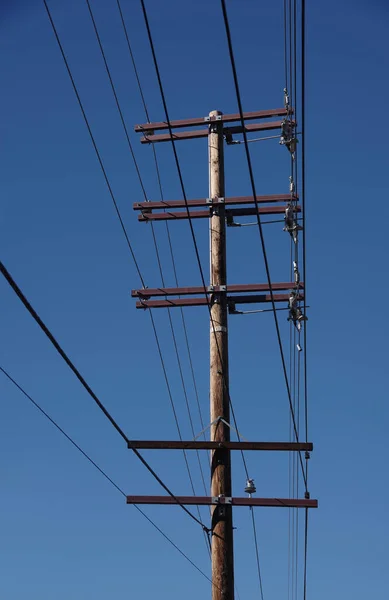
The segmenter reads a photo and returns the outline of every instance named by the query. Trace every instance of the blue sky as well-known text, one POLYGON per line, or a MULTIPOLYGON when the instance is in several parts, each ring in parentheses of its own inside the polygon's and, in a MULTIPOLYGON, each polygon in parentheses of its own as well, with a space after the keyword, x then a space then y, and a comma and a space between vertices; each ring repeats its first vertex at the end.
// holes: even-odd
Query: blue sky
MULTIPOLYGON (((315 447, 310 465, 310 492, 320 500, 320 509, 310 513, 309 566, 309 598, 384 596, 388 587, 387 436, 389 421, 387 381, 387 293, 388 154, 384 110, 389 93, 386 39, 388 10, 384 2, 307 2, 307 280, 309 300, 309 436, 315 447)), ((49 327, 130 438, 173 438, 177 436, 148 315, 136 310, 128 291, 140 286, 42 2, 22 0, 2 3, 0 46, 2 137, 1 184, 3 201, 0 215, 2 260, 49 327)), ((2 598, 18 600, 27 594, 31 600, 102 599, 120 593, 195 598, 210 593, 209 583, 196 572, 2 376, 0 382, 2 416, 0 434, 2 494, 0 498, 2 598)), ((156 494, 159 488, 106 421, 3 280, 1 284, 1 364, 128 494, 156 494)), ((201 117, 215 108, 227 113, 237 110, 219 1, 181 2, 148 0, 147 5, 171 118, 201 117)), ((131 205, 142 196, 84 1, 48 2, 147 284, 152 288, 160 283, 149 226, 138 222, 131 205)), ((230 318, 231 395, 242 435, 251 440, 287 440, 289 433, 287 401, 271 315, 230 318)), ((228 2, 244 111, 280 107, 284 85, 282 2, 232 1, 228 2)), ((91 1, 128 127, 145 120, 116 6, 105 0, 91 1)), ((260 509, 256 511, 265 598, 271 600, 287 595, 287 511, 260 509)), ((123 0, 122 4, 152 121, 164 118, 139 2, 123 0)), ((230 283, 263 282, 265 274, 256 227, 228 230, 230 283)), ((209 566, 200 528, 176 507, 157 507, 144 509, 207 574, 209 566)), ((288 189, 288 157, 276 140, 250 145, 258 193, 285 193, 288 189)), ((236 582, 240 597, 259 594, 249 511, 235 510, 236 582)), ((208 323, 206 309, 187 309, 186 314, 201 405, 208 419, 208 323)), ((288 496, 288 457, 250 454, 247 460, 260 496, 288 496)), ((200 140, 177 144, 188 198, 208 195, 206 141, 200 140)), ((191 436, 166 314, 161 310, 155 316, 184 438, 191 436)), ((187 222, 170 226, 181 285, 201 284, 187 222)), ((177 494, 191 493, 181 454, 145 452, 145 456, 177 494)), ((288 239, 281 226, 270 225, 265 232, 273 282, 289 279, 288 239)), ((251 189, 242 145, 226 148, 226 188, 228 195, 249 195, 251 189)), ((182 197, 169 145, 157 148, 166 199, 182 197)), ((131 134, 149 198, 159 199, 151 151, 131 134)), ((156 227, 167 285, 175 285, 163 225, 156 227)), ((202 219, 194 225, 205 270, 208 264, 207 224, 202 219)), ((174 314, 191 403, 195 403, 178 312, 174 314)), ((234 461, 234 495, 243 495, 244 473, 239 460, 234 461)), ((202 493, 194 456, 190 457, 197 490, 202 493)), ((288 325, 281 315, 282 338, 287 342, 288 325)))

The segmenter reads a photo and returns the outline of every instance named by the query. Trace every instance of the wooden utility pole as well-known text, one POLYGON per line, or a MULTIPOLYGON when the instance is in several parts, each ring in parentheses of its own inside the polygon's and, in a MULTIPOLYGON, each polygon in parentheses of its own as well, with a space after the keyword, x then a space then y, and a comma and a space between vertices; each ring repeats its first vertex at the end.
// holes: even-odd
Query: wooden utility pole
MULTIPOLYGON (((228 365, 228 318, 227 295, 226 290, 212 294, 210 328, 210 402, 211 428, 211 441, 223 442, 230 441, 230 428, 225 424, 229 422, 228 365)), ((224 199, 225 195, 224 184, 224 154, 223 125, 221 119, 210 123, 208 140, 209 156, 209 184, 210 198, 219 199, 218 203, 213 206, 210 221, 210 286, 227 286, 226 267, 226 224, 224 199)), ((213 600, 234 600, 233 549, 232 506, 225 504, 214 506, 212 513, 212 596, 213 600)), ((230 449, 220 448, 212 452, 211 467, 211 497, 232 497, 230 449)), ((209 116, 214 117, 222 116, 220 111, 212 111, 209 116)))
MULTIPOLYGON (((136 440, 127 442, 130 449, 156 449, 211 450, 211 493, 210 497, 173 495, 157 496, 127 496, 127 504, 176 505, 211 506, 212 523, 210 528, 199 521, 205 531, 212 533, 212 600, 234 600, 234 578, 232 510, 234 506, 298 508, 316 508, 319 502, 311 499, 307 490, 304 498, 255 498, 247 491, 248 497, 232 497, 231 452, 248 450, 310 452, 313 444, 306 442, 265 442, 231 441, 228 359, 228 313, 235 314, 240 312, 236 307, 240 305, 287 302, 290 318, 296 321, 302 313, 299 305, 304 299, 304 282, 227 283, 226 254, 226 225, 234 223, 234 217, 265 215, 284 215, 287 231, 295 232, 295 219, 302 209, 294 192, 273 195, 225 197, 224 180, 224 137, 227 144, 232 142, 232 136, 246 132, 279 130, 285 142, 285 124, 294 110, 285 106, 281 108, 243 113, 244 124, 240 114, 224 114, 215 110, 205 117, 142 124, 135 127, 136 131, 143 134, 141 144, 171 142, 208 137, 209 157, 209 197, 190 199, 134 202, 133 209, 140 212, 138 220, 142 222, 167 220, 210 219, 210 285, 169 288, 145 288, 132 290, 132 296, 137 299, 136 307, 142 310, 193 306, 210 308, 210 441, 190 440, 136 440), (262 121, 282 116, 282 121, 262 121), (256 119, 259 123, 247 123, 256 119)), ((288 120, 288 127, 295 127, 295 122, 288 120)))

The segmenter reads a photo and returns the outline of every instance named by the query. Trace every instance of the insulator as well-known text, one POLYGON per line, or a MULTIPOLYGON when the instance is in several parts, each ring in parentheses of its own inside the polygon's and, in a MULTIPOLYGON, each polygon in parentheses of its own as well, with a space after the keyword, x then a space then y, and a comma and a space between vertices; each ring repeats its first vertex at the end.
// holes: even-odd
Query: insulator
POLYGON ((284 88, 284 105, 287 110, 289 107, 289 96, 287 88, 284 88))
POLYGON ((298 285, 300 282, 300 276, 297 263, 296 261, 293 261, 293 267, 295 280, 295 284, 298 285))
POLYGON ((246 483, 245 492, 251 495, 252 494, 256 492, 256 488, 254 483, 254 479, 247 479, 246 483))

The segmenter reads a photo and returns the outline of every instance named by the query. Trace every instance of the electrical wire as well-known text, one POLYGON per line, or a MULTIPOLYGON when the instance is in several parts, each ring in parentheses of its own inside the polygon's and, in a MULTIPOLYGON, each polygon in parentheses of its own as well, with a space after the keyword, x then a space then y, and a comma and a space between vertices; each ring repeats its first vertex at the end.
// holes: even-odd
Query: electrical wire
MULTIPOLYGON (((289 45, 289 68, 290 94, 295 115, 298 122, 299 110, 297 100, 297 2, 289 0, 288 5, 288 14, 284 3, 284 20, 287 25, 284 29, 285 64, 288 64, 286 52, 289 45), (287 39, 287 31, 289 31, 289 39, 287 39)), ((299 527, 299 514, 297 509, 290 509, 288 522, 288 599, 297 600, 298 589, 299 527)), ((297 424, 300 435, 300 393, 301 359, 300 351, 296 354, 296 329, 291 326, 290 331, 290 379, 293 392, 293 406, 296 413, 297 409, 297 424), (291 338, 293 328, 293 340, 291 338)), ((289 492, 292 497, 298 497, 299 489, 299 473, 295 454, 289 454, 289 492)), ((291 179, 294 183, 296 196, 298 193, 298 179, 299 175, 298 160, 298 145, 293 157, 291 155, 290 168, 291 179)), ((292 265, 293 258, 298 270, 299 260, 298 237, 294 244, 291 239, 291 254, 290 258, 291 270, 291 277, 293 272, 292 265)), ((301 348, 301 334, 299 330, 298 335, 298 348, 301 348)), ((305 464, 305 473, 307 479, 307 464, 305 464)), ((289 76, 286 70, 285 76, 287 81, 289 76)), ((292 440, 292 431, 289 439, 292 440)), ((292 115, 289 120, 292 121, 292 115)))
MULTIPOLYGON (((62 348, 52 333, 39 316, 8 271, 2 262, 0 262, 0 271, 27 310, 44 333, 51 343, 85 389, 114 428, 150 473, 163 488, 190 517, 204 528, 204 524, 195 517, 178 499, 134 446, 127 436, 86 381, 74 364, 62 348)), ((205 531, 209 531, 207 527, 205 531)))
MULTIPOLYGON (((306 195, 305 157, 305 122, 306 118, 305 97, 305 55, 306 51, 305 32, 305 0, 301 0, 301 121, 303 134, 301 144, 301 175, 302 209, 304 220, 304 226, 302 234, 303 240, 303 264, 304 290, 304 312, 306 305, 306 217, 306 203, 305 199, 306 195)), ((305 415, 305 439, 308 440, 308 395, 307 372, 307 331, 305 325, 303 334, 304 342, 304 393, 305 415)))
MULTIPOLYGON (((247 140, 248 143, 263 141, 275 139, 279 139, 280 137, 280 135, 275 135, 273 136, 269 136, 256 138, 252 138, 247 140)), ((242 140, 234 140, 227 145, 235 145, 244 143, 244 141, 242 140)))
POLYGON ((283 20, 284 28, 284 67, 285 87, 287 91, 288 89, 288 70, 287 49, 287 0, 284 0, 283 5, 283 14, 284 22, 283 20))
MULTIPOLYGON (((244 117, 239 86, 230 30, 229 22, 225 0, 221 0, 221 3, 231 65, 233 73, 234 82, 243 135, 245 143, 245 149, 253 197, 257 212, 257 220, 262 250, 271 299, 278 343, 281 358, 282 366, 288 397, 290 410, 292 417, 293 427, 296 441, 299 441, 297 426, 293 408, 291 395, 280 331, 275 304, 273 291, 271 281, 270 271, 260 216, 258 210, 259 208, 257 200, 256 189, 251 160, 250 151, 247 142, 247 134, 245 128, 244 117)), ((304 465, 301 456, 299 452, 299 457, 304 479, 305 481, 305 476, 304 465)))
MULTIPOLYGON (((175 407, 165 364, 161 347, 157 333, 154 319, 152 311, 149 311, 149 313, 161 363, 167 389, 170 401, 180 441, 183 441, 181 430, 175 407)), ((183 455, 189 478, 193 496, 196 496, 194 484, 187 456, 185 449, 183 449, 183 455)), ((202 523, 204 536, 207 549, 210 555, 210 542, 207 529, 204 525, 202 521, 199 506, 196 506, 198 516, 198 520, 202 523)), ((188 407, 188 402, 185 384, 183 380, 183 376, 180 361, 179 366, 187 405, 188 407)), ((205 491, 205 495, 207 495, 204 478, 200 463, 200 467, 205 491)), ((174 330, 172 329, 173 340, 176 350, 177 348, 174 330)), ((170 310, 169 308, 169 320, 172 328, 172 324, 170 310)), ((192 430, 194 432, 192 420, 191 420, 192 430)))
MULTIPOLYGON (((67 434, 63 428, 30 396, 2 366, 0 366, 1 371, 16 387, 54 426, 97 470, 123 497, 127 497, 124 491, 79 445, 71 436, 67 434)), ((134 504, 133 506, 158 532, 205 578, 212 584, 214 585, 212 581, 168 536, 165 532, 159 528, 156 524, 144 511, 134 504)))
POLYGON ((257 568, 259 583, 261 600, 264 600, 263 584, 262 580, 262 576, 260 564, 259 554, 258 541, 257 537, 255 517, 253 507, 250 507, 250 509, 252 520, 252 524, 254 536, 255 551, 256 557, 257 568))
POLYGON ((202 266, 197 242, 190 213, 181 169, 176 148, 170 120, 168 110, 166 99, 163 87, 159 68, 149 23, 147 11, 145 5, 144 0, 140 0, 146 28, 156 73, 157 78, 165 115, 167 127, 170 135, 175 163, 183 196, 183 199, 185 203, 188 217, 188 221, 191 232, 196 257, 205 293, 206 291, 206 284, 202 266))
MULTIPOLYGON (((117 5, 132 65, 136 79, 138 88, 141 98, 147 122, 150 122, 150 117, 134 55, 129 37, 128 32, 123 13, 120 0, 117 0, 117 5)), ((194 370, 192 357, 190 349, 184 312, 182 307, 180 307, 181 316, 191 373, 200 419, 200 423, 204 429, 204 425, 199 400, 197 385, 194 370)), ((179 287, 177 272, 169 226, 166 220, 166 230, 173 270, 176 286, 179 287)), ((154 144, 151 145, 153 153, 158 185, 162 202, 164 201, 164 197, 157 155, 154 144)), ((157 255, 159 255, 156 238, 153 226, 153 223, 151 223, 155 247, 157 255)), ((161 262, 158 258, 158 262, 163 285, 165 287, 162 270, 161 262)), ((190 422, 192 426, 192 420, 189 407, 188 409, 190 422)), ((182 373, 181 364, 180 366, 180 376, 182 373)), ((204 483, 204 475, 201 473, 202 478, 204 483)))
POLYGON ((89 0, 85 0, 87 5, 96 38, 98 43, 105 67, 106 72, 109 80, 116 105, 125 134, 131 155, 145 200, 147 201, 147 196, 144 185, 137 162, 126 124, 115 87, 110 71, 105 54, 101 40, 94 17, 89 0))
MULTIPOLYGON (((301 44, 300 48, 301 56, 301 90, 300 94, 301 102, 301 113, 297 104, 298 95, 297 88, 297 2, 294 0, 292 13, 292 4, 289 0, 289 26, 290 70, 290 79, 293 83, 293 106, 298 119, 301 114, 301 137, 302 163, 300 171, 298 166, 298 154, 296 150, 296 160, 291 165, 297 192, 299 172, 301 171, 303 198, 305 197, 305 71, 305 2, 301 1, 301 44)), ((292 597, 297 599, 298 591, 298 577, 299 571, 298 567, 299 549, 299 512, 295 511, 291 543, 294 554, 291 577, 292 577, 292 586, 288 590, 288 594, 292 593, 292 597)), ((304 406, 305 438, 307 442, 308 436, 307 389, 307 346, 306 341, 307 331, 306 324, 303 329, 304 349, 303 359, 304 365, 304 406)), ((304 304, 304 314, 306 315, 307 302, 306 297, 306 246, 305 242, 306 226, 305 199, 302 204, 303 230, 303 277, 305 285, 304 304)), ((300 420, 300 396, 301 356, 299 351, 297 362, 297 373, 295 377, 295 385, 294 395, 297 404, 298 424, 300 420)), ((299 489, 299 475, 293 470, 293 479, 292 486, 298 496, 299 489)), ((306 494, 308 485, 308 464, 309 454, 306 453, 305 469, 306 479, 306 494)), ((298 248, 296 244, 295 255, 295 260, 298 264, 298 248)), ((298 336, 298 344, 301 349, 301 332, 298 336)), ((289 552, 292 550, 289 545, 289 552)))
MULTIPOLYGON (((145 287, 145 282, 135 258, 130 241, 128 236, 117 204, 104 167, 102 161, 101 157, 96 144, 79 94, 73 77, 57 31, 46 1, 44 0, 45 7, 63 58, 85 121, 91 138, 112 198, 124 233, 127 241, 143 287, 145 287)), ((129 148, 143 193, 147 201, 147 196, 140 172, 133 149, 118 98, 105 55, 104 51, 90 4, 88 0, 86 0, 87 5, 97 39, 103 59, 106 71, 109 79, 116 104, 125 133, 129 148)), ((190 480, 193 489, 193 481, 190 472, 188 461, 186 460, 190 480)), ((199 519, 198 521, 201 525, 204 532, 209 531, 199 519)), ((154 330, 157 340, 158 338, 156 330, 154 330)), ((188 511, 189 514, 193 514, 188 511)))
POLYGON ((116 1, 121 20, 122 25, 125 35, 129 52, 131 59, 138 87, 141 97, 142 102, 146 116, 148 122, 150 122, 149 115, 139 76, 131 44, 129 38, 128 33, 123 14, 120 1, 118 0, 116 1))
POLYGON ((306 507, 305 512, 305 521, 304 544, 304 560, 303 583, 303 600, 306 600, 307 594, 307 563, 308 541, 308 510, 306 507))
MULTIPOLYGON (((85 0, 93 26, 94 31, 104 63, 106 72, 109 80, 126 138, 129 149, 138 177, 139 181, 145 200, 148 201, 147 195, 136 159, 117 93, 106 57, 104 49, 97 26, 89 0, 85 0)), ((154 320, 150 310, 150 315, 155 338, 157 345, 169 397, 176 425, 181 442, 182 438, 179 422, 175 408, 171 390, 169 383, 159 340, 154 320)), ((181 363, 177 347, 175 333, 170 311, 168 308, 168 316, 180 374, 190 421, 193 429, 193 424, 183 374, 181 363)), ((151 224, 153 241, 157 257, 157 261, 163 284, 164 286, 164 280, 161 261, 154 229, 153 224, 151 224)), ((183 450, 184 459, 193 494, 195 496, 194 484, 189 464, 185 450, 183 450)), ((197 451, 203 483, 205 489, 205 483, 201 465, 197 451)), ((197 510, 199 518, 201 521, 199 508, 197 505, 197 510)), ((139 85, 141 84, 136 70, 136 75, 139 85)), ((207 543, 208 537, 203 529, 207 543)), ((144 97, 142 93, 142 99, 144 103, 144 97)), ((133 55, 131 51, 132 60, 133 55)), ((127 38, 129 44, 128 35, 127 38)))
MULTIPOLYGON (((252 222, 250 223, 235 223, 231 226, 234 227, 239 227, 252 226, 256 226, 257 228, 257 222, 252 222)), ((278 220, 262 221, 262 225, 272 224, 279 223, 283 223, 286 221, 283 219, 276 219, 278 220)), ((301 218, 297 218, 296 221, 302 220, 301 218)))
MULTIPOLYGON (((222 376, 224 388, 228 398, 232 416, 236 430, 238 430, 236 420, 235 412, 232 403, 229 391, 224 367, 218 342, 216 335, 216 331, 211 312, 211 307, 207 291, 204 274, 200 258, 199 251, 190 213, 181 169, 176 148, 170 120, 167 105, 154 45, 144 0, 140 0, 142 10, 155 69, 164 110, 165 114, 165 121, 168 128, 172 146, 174 158, 187 213, 189 225, 194 246, 197 261, 203 286, 211 321, 213 332, 215 336, 216 345, 219 358, 222 368, 222 376)), ((242 458, 247 478, 248 478, 248 471, 246 462, 243 451, 241 451, 242 458)))
POLYGON ((57 42, 63 59, 70 79, 87 128, 102 172, 109 192, 124 235, 136 269, 143 286, 145 285, 133 248, 128 235, 112 188, 109 180, 99 151, 94 137, 87 117, 79 94, 65 54, 56 28, 46 0, 43 0, 44 5, 57 42))
MULTIPOLYGON (((306 187, 305 164, 305 146, 306 124, 306 108, 305 104, 306 72, 306 23, 305 0, 301 0, 301 124, 303 132, 301 146, 301 181, 302 203, 302 210, 304 219, 303 238, 303 261, 304 293, 304 314, 306 310, 306 246, 306 187)), ((304 347, 304 402, 305 440, 308 441, 308 388, 307 365, 307 329, 305 324, 303 333, 304 347)), ((308 509, 305 510, 304 531, 304 556, 303 579, 303 600, 307 599, 307 566, 308 544, 308 509)), ((306 474, 308 479, 308 467, 309 455, 306 453, 306 474)))

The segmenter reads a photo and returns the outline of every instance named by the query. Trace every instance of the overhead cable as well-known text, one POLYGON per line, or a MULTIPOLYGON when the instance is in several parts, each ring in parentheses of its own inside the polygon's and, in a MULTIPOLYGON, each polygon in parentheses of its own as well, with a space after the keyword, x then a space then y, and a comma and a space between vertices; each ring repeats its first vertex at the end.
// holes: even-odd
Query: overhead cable
MULTIPOLYGON (((157 59, 146 8, 144 0, 140 0, 151 51, 165 114, 165 120, 169 131, 176 167, 185 204, 197 261, 203 286, 212 325, 213 333, 216 334, 215 324, 211 312, 211 307, 207 292, 207 288, 203 270, 201 263, 197 241, 195 235, 184 185, 182 173, 176 148, 167 106, 167 104, 157 59)), ((218 342, 215 334, 216 347, 222 367, 222 373, 223 385, 228 397, 235 428, 238 429, 234 410, 228 387, 226 375, 224 371, 224 367, 218 342)), ((241 454, 244 465, 247 478, 248 472, 246 461, 242 450, 241 454)))
MULTIPOLYGON (((141 83, 140 78, 135 59, 123 13, 120 0, 117 0, 117 4, 132 64, 143 106, 147 122, 150 122, 150 117, 141 83)), ((188 357, 199 415, 201 426, 204 430, 204 424, 199 399, 197 384, 193 364, 192 356, 190 348, 184 312, 182 307, 180 307, 181 318, 182 322, 188 357)), ((176 287, 179 287, 176 265, 171 237, 170 232, 169 223, 165 221, 166 230, 170 254, 176 287)), ((164 197, 159 166, 155 147, 152 143, 152 148, 158 184, 161 200, 163 203, 164 197)))
MULTIPOLYGON (((43 408, 30 396, 2 366, 0 366, 0 370, 39 411, 44 415, 65 438, 84 456, 113 487, 124 497, 126 497, 126 493, 124 491, 81 447, 43 408)), ((172 546, 204 577, 213 584, 212 580, 171 540, 166 533, 161 530, 151 518, 142 510, 136 505, 132 505, 172 546)))
POLYGON ((94 401, 102 412, 129 447, 150 473, 163 488, 189 516, 204 528, 204 525, 184 506, 167 486, 135 447, 133 447, 132 443, 124 432, 89 385, 71 360, 62 348, 52 333, 48 328, 32 306, 2 262, 0 262, 0 271, 27 310, 52 344, 59 354, 94 401))
MULTIPOLYGON (((93 26, 94 31, 104 63, 114 97, 126 138, 130 152, 138 177, 145 201, 148 201, 147 195, 137 162, 119 100, 107 60, 104 49, 97 26, 89 0, 85 0, 93 26)), ((153 330, 159 353, 162 367, 167 387, 168 394, 172 408, 175 421, 180 438, 182 439, 179 423, 173 400, 171 389, 169 383, 159 340, 154 320, 150 310, 150 316, 152 323, 153 330)), ((177 349, 175 333, 170 311, 169 312, 169 321, 174 344, 176 349, 176 356, 180 373, 184 388, 184 393, 190 420, 191 420, 191 415, 187 397, 185 383, 184 384, 180 358, 177 349)), ((152 224, 152 235, 157 258, 157 262, 163 280, 162 267, 159 252, 153 224, 152 224)), ((183 452, 184 459, 193 494, 195 495, 194 485, 189 463, 184 449, 183 452)), ((196 508, 200 520, 200 514, 199 507, 196 508)), ((140 84, 139 78, 136 71, 139 86, 140 84)), ((144 98, 142 93, 142 98, 144 103, 144 98)), ((201 463, 200 468, 202 475, 201 463)), ((204 478, 202 474, 203 482, 204 478)))
POLYGON ((56 28, 46 0, 43 0, 53 31, 61 53, 78 102, 86 125, 97 157, 108 189, 124 235, 136 269, 143 286, 146 286, 130 240, 125 227, 123 219, 121 215, 119 207, 109 180, 99 151, 89 123, 74 79, 70 69, 68 61, 65 54, 56 28))
MULTIPOLYGON (((245 145, 245 151, 248 166, 253 198, 256 206, 258 227, 268 283, 273 311, 279 349, 281 358, 282 366, 288 397, 290 410, 292 417, 294 432, 297 443, 299 438, 296 420, 294 414, 290 388, 286 369, 286 365, 277 314, 271 280, 270 272, 265 243, 259 211, 258 203, 249 147, 247 141, 247 134, 245 128, 244 117, 236 66, 232 44, 231 34, 225 0, 221 0, 221 3, 230 59, 232 70, 238 106, 245 145)), ((304 479, 305 477, 304 467, 300 452, 299 456, 304 479)))

